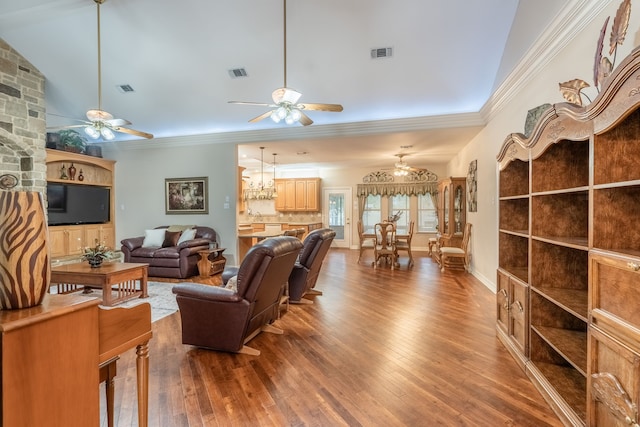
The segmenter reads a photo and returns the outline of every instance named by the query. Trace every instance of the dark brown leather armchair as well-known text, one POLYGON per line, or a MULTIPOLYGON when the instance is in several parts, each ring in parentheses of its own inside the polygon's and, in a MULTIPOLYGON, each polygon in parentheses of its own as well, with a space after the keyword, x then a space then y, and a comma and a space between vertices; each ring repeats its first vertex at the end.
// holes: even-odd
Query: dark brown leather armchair
POLYGON ((329 228, 321 229, 315 230, 308 234, 303 243, 303 248, 300 253, 297 261, 289 277, 289 301, 292 303, 312 303, 312 301, 302 298, 314 288, 325 257, 336 235, 335 231, 329 228))
POLYGON ((182 321, 182 343, 215 350, 259 355, 260 351, 244 345, 262 331, 282 333, 280 329, 270 325, 277 317, 283 285, 287 280, 302 246, 300 240, 294 237, 282 236, 263 240, 249 250, 237 271, 237 291, 215 286, 192 283, 186 283, 175 285, 172 290, 176 297, 182 321))

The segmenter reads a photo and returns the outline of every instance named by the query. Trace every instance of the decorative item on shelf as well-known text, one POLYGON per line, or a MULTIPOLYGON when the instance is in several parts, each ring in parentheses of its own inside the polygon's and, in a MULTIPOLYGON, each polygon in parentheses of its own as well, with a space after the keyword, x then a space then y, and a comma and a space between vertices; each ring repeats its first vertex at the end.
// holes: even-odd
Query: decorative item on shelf
POLYGON ((86 139, 79 133, 73 129, 64 129, 59 131, 58 131, 60 143, 64 150, 65 151, 77 153, 84 153, 86 148, 86 139))
POLYGON ((68 179, 67 173, 66 172, 66 168, 63 163, 60 172, 60 179, 68 179))
MULTIPOLYGON (((596 49, 593 73, 594 86, 598 92, 604 82, 612 72, 615 66, 615 57, 618 45, 622 45, 625 39, 629 22, 631 9, 631 0, 623 0, 618 9, 612 25, 610 38, 609 55, 613 55, 613 62, 606 57, 602 55, 604 44, 604 40, 610 17, 607 17, 601 30, 596 49)), ((586 81, 579 79, 574 79, 566 82, 559 83, 560 91, 565 99, 569 102, 578 106, 583 106, 582 96, 584 95, 590 103, 592 100, 580 91, 590 86, 586 81)))
POLYGON ((94 247, 87 247, 83 249, 82 261, 87 261, 92 268, 96 268, 100 267, 103 261, 110 258, 112 254, 112 251, 102 243, 100 243, 96 238, 94 247))
POLYGON ((0 189, 8 190, 9 189, 16 187, 18 183, 18 179, 17 176, 10 174, 2 174, 4 175, 0 175, 0 189))
POLYGON ((79 172, 78 179, 79 181, 83 181, 84 179, 84 177, 82 169, 80 169, 79 172))
POLYGON ((42 196, 41 192, 11 191, 0 191, 0 222, 2 226, 0 233, 0 263, 3 267, 0 273, 0 309, 19 309, 31 307, 41 304, 48 290, 51 276, 47 224, 42 196))
POLYGON ((71 180, 75 180, 76 170, 76 169, 73 163, 72 162, 68 169, 68 173, 70 181, 71 180))

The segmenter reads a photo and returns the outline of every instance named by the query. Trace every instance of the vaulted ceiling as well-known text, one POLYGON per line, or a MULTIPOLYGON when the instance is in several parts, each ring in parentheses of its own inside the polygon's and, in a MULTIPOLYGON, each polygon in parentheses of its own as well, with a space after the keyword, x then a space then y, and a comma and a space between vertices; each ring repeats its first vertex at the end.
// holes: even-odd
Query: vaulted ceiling
MULTIPOLYGON (((414 163, 445 163, 480 130, 483 122, 478 111, 568 0, 446 0, 287 0, 287 86, 302 92, 301 102, 338 103, 345 107, 342 113, 313 111, 307 113, 315 123, 307 127, 276 124, 267 118, 255 124, 247 121, 267 111, 266 107, 228 104, 228 100, 271 102, 271 91, 284 85, 283 0, 107 0, 101 7, 102 109, 133 122, 130 127, 152 133, 158 138, 192 135, 211 135, 211 141, 248 142, 239 149, 250 158, 259 157, 259 145, 266 145, 268 153, 279 152, 279 163, 300 163, 298 152, 308 152, 312 162, 351 166, 357 161, 384 162, 402 150, 414 152, 414 163), (372 49, 390 48, 388 57, 372 58, 372 49), (229 70, 244 68, 247 77, 234 78, 229 70), (122 92, 121 86, 129 84, 133 92, 122 92)), ((89 109, 98 107, 96 5, 93 0, 3 0, 0 4, 0 36, 46 76, 47 126, 77 124, 89 109)))

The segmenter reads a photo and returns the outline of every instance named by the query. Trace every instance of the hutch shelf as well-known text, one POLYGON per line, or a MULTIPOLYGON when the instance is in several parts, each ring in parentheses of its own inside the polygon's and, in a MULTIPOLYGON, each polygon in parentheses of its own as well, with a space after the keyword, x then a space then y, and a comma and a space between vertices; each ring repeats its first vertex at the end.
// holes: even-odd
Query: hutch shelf
POLYGON ((530 136, 512 134, 507 137, 498 155, 499 183, 499 252, 497 306, 497 335, 566 425, 614 426, 638 423, 638 406, 640 402, 640 309, 640 287, 640 230, 634 225, 640 205, 640 107, 640 49, 635 49, 608 78, 597 98, 586 108, 564 103, 553 105, 542 114, 530 136))

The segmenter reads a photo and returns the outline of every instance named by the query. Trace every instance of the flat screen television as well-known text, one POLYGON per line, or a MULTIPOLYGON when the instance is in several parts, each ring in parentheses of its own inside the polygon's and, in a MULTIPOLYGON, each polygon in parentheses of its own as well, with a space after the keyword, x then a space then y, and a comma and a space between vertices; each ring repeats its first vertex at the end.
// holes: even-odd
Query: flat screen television
POLYGON ((110 189, 103 187, 87 185, 78 185, 62 183, 48 183, 47 188, 48 214, 48 223, 50 226, 61 225, 84 224, 97 224, 110 222, 110 189))

